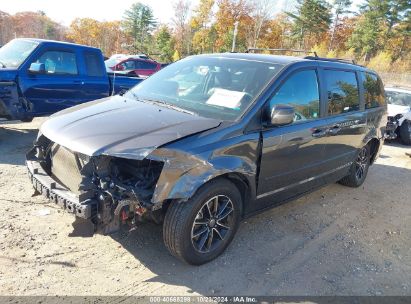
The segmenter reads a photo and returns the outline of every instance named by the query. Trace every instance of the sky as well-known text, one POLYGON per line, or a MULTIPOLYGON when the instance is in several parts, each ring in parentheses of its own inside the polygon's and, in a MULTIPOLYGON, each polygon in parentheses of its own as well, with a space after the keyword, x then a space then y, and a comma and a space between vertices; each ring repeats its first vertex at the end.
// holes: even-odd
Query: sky
MULTIPOLYGON (((122 19, 125 10, 129 8, 132 4, 139 0, 119 0, 113 1, 105 0, 71 0, 67 1, 57 0, 3 0, 0 9, 10 14, 14 14, 21 11, 36 11, 41 10, 45 12, 47 16, 56 21, 68 26, 74 18, 78 17, 83 18, 87 17, 96 19, 100 21, 109 21, 122 19)), ((176 0, 141 0, 139 1, 152 7, 154 15, 158 22, 169 24, 173 16, 173 2, 176 0)), ((277 0, 275 11, 280 12, 284 9, 289 1, 285 0, 277 0)), ((354 9, 364 0, 353 0, 353 7, 354 9)), ((199 0, 191 0, 191 8, 195 7, 199 0)))

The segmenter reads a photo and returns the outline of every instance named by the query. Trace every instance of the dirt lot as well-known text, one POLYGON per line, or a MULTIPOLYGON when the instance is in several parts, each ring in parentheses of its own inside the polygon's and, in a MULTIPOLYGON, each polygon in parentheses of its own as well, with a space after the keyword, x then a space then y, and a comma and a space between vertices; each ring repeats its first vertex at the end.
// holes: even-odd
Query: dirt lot
POLYGON ((86 238, 70 236, 72 216, 60 210, 40 196, 32 197, 33 191, 25 171, 24 155, 34 139, 42 119, 37 119, 31 124, 0 124, 0 295, 192 295, 196 294, 219 295, 411 295, 411 158, 405 156, 406 148, 397 144, 385 145, 380 159, 370 170, 364 186, 356 190, 338 185, 331 185, 301 199, 281 206, 244 222, 232 244, 220 258, 202 267, 187 266, 170 256, 163 244, 161 226, 146 224, 131 233, 119 233, 111 237, 97 236, 86 238))

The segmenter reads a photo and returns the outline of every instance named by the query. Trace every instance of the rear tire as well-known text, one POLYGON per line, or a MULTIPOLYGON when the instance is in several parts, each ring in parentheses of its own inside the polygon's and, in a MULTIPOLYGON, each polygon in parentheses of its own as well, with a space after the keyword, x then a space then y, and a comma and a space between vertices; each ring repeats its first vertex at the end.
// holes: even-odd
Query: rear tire
POLYGON ((172 255, 187 263, 194 265, 200 265, 209 262, 221 254, 231 242, 237 230, 240 221, 242 201, 240 193, 234 184, 227 180, 223 179, 216 179, 202 186, 193 197, 185 202, 175 202, 170 205, 165 216, 163 227, 163 237, 165 245, 172 255))
POLYGON ((358 152, 355 160, 351 166, 349 174, 339 181, 340 184, 350 187, 360 187, 364 182, 367 175, 370 164, 370 148, 368 144, 359 150, 361 151, 358 152))
POLYGON ((401 142, 406 145, 411 145, 411 121, 405 119, 399 129, 400 137, 401 142))

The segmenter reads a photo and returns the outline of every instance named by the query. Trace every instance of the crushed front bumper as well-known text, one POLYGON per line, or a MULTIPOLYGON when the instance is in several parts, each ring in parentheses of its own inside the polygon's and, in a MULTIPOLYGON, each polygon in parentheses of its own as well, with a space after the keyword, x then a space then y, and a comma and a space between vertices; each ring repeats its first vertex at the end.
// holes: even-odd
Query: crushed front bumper
POLYGON ((396 131, 399 126, 398 121, 393 117, 388 117, 387 126, 386 124, 386 129, 384 137, 389 140, 394 140, 397 138, 397 134, 396 131))
POLYGON ((33 160, 26 160, 26 164, 29 177, 36 191, 44 196, 70 213, 74 214, 76 216, 85 219, 91 219, 94 211, 96 207, 96 203, 92 200, 87 200, 83 202, 80 202, 78 197, 58 182, 48 175, 38 162, 33 160))

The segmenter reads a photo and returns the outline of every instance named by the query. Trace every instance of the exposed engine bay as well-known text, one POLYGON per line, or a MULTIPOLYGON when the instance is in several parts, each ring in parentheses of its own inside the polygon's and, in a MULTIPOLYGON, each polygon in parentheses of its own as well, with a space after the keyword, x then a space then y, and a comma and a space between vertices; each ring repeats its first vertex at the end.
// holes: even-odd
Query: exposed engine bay
MULTIPOLYGON (((42 135, 27 156, 27 161, 34 160, 39 164, 46 174, 56 182, 50 185, 50 189, 36 189, 44 194, 57 203, 61 203, 63 207, 76 214, 76 219, 85 219, 92 222, 97 233, 107 234, 117 231, 123 223, 132 228, 138 222, 145 219, 151 219, 158 223, 162 221, 162 210, 154 210, 151 200, 164 163, 159 161, 149 159, 137 160, 123 159, 104 155, 98 156, 89 156, 71 151, 51 141, 42 135), (54 195, 61 185, 77 197, 72 202, 69 198, 60 199, 54 195)), ((35 173, 40 173, 37 169, 35 173)))

